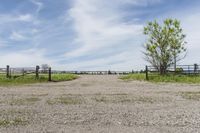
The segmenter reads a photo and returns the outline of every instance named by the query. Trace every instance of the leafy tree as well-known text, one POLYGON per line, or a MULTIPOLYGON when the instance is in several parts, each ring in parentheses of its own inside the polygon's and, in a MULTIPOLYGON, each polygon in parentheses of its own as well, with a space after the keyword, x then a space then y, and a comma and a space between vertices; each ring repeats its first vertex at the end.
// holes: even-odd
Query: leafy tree
POLYGON ((157 21, 151 22, 150 21, 146 27, 144 27, 144 34, 148 36, 147 42, 146 42, 144 46, 145 50, 144 55, 145 53, 145 59, 152 65, 161 73, 159 74, 165 74, 168 67, 172 65, 174 65, 174 70, 176 70, 176 63, 182 59, 186 56, 186 52, 185 43, 186 45, 185 38, 185 34, 183 34, 183 31, 178 20, 174 19, 165 19, 163 25, 160 25, 157 21))

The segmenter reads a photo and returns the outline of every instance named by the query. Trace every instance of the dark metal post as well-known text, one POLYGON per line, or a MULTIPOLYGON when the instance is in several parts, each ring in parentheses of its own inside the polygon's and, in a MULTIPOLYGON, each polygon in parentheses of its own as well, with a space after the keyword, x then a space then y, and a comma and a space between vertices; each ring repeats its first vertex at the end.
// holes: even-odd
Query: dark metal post
POLYGON ((9 78, 10 78, 10 67, 11 66, 7 65, 6 70, 6 77, 9 78))
POLYGON ((188 73, 190 76, 190 66, 188 64, 188 73))
POLYGON ((51 67, 49 67, 49 79, 47 80, 52 81, 51 76, 51 67))
POLYGON ((40 67, 38 66, 36 66, 36 79, 40 78, 39 77, 39 71, 40 67))
POLYGON ((146 80, 149 80, 148 73, 148 66, 146 66, 146 71, 145 69, 146 75, 146 80))
POLYGON ((197 64, 194 64, 194 74, 197 74, 198 66, 197 64))

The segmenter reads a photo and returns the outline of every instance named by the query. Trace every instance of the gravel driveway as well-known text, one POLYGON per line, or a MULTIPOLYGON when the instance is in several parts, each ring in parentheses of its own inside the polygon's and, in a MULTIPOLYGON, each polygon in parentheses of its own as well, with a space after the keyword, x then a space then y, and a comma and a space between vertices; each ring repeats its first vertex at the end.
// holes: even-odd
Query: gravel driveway
POLYGON ((78 79, 73 81, 54 83, 46 83, 13 87, 0 87, 0 132, 24 133, 41 133, 39 132, 50 133, 99 133, 176 133, 196 133, 200 132, 200 85, 174 84, 155 84, 146 82, 130 81, 129 82, 120 80, 117 76, 92 76, 82 76, 78 79))

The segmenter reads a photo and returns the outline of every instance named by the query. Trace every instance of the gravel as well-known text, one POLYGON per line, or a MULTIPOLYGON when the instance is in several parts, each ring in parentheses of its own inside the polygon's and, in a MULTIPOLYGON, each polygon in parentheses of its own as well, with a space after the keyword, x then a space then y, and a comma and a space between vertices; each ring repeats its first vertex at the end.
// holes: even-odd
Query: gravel
POLYGON ((93 76, 83 75, 78 79, 73 81, 54 83, 47 83, 28 85, 13 87, 0 87, 0 133, 8 132, 17 133, 27 132, 34 133, 42 132, 47 133, 61 133, 65 132, 82 133, 109 133, 107 132, 124 133, 128 132, 137 133, 175 133, 196 133, 200 132, 200 85, 190 84, 177 84, 163 83, 157 84, 145 82, 133 81, 123 81, 118 78, 118 76, 106 75, 93 76))

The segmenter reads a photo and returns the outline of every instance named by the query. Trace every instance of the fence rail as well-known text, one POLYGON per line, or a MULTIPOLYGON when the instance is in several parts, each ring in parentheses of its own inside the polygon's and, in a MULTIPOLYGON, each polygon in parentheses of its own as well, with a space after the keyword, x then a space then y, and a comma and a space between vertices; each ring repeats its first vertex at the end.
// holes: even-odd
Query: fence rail
POLYGON ((27 75, 31 75, 29 74, 35 75, 35 78, 38 79, 40 74, 44 73, 48 74, 49 75, 48 78, 49 76, 49 81, 51 81, 51 68, 47 68, 49 69, 45 72, 42 69, 41 71, 39 66, 33 67, 11 67, 8 65, 4 68, 0 68, 0 73, 1 75, 5 75, 8 78, 17 78, 27 75))
POLYGON ((64 73, 78 74, 81 75, 85 74, 88 75, 123 75, 133 73, 132 71, 64 71, 64 73))
POLYGON ((0 74, 7 77, 8 79, 11 78, 17 78, 25 76, 30 74, 35 75, 35 77, 36 79, 40 77, 40 74, 48 74, 48 80, 51 81, 51 78, 52 74, 66 73, 69 74, 88 75, 125 75, 130 74, 135 72, 131 71, 109 71, 111 70, 105 71, 59 71, 53 70, 50 68, 44 71, 45 70, 41 70, 39 66, 33 67, 11 67, 8 65, 4 68, 0 68, 0 74))
MULTIPOLYGON (((187 75, 196 75, 200 74, 200 65, 196 64, 192 65, 177 65, 175 70, 174 66, 171 66, 167 68, 166 73, 167 74, 172 74, 187 75)), ((151 76, 156 76, 160 74, 159 70, 155 67, 151 66, 146 66, 145 68, 146 78, 148 81, 151 76)))

